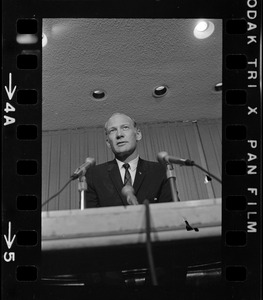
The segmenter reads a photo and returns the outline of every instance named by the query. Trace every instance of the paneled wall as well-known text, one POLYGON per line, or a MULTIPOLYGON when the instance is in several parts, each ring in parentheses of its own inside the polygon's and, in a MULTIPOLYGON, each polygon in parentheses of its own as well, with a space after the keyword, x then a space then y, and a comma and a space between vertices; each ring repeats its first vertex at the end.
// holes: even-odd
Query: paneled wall
MULTIPOLYGON (((157 154, 161 151, 165 151, 174 156, 192 159, 197 164, 208 170, 221 179, 221 151, 222 147, 221 120, 204 120, 196 122, 180 122, 139 124, 143 137, 138 146, 140 157, 144 159, 155 161, 157 154)), ((68 181, 71 175, 79 165, 85 162, 85 158, 90 157, 95 158, 97 164, 105 162, 114 158, 110 150, 106 147, 105 140, 104 128, 100 127, 96 128, 86 128, 71 130, 49 131, 43 132, 42 137, 42 203, 60 190, 68 181)), ((180 200, 183 201, 221 197, 221 185, 214 180, 205 183, 205 173, 196 167, 182 167, 175 164, 176 179, 180 200)), ((79 209, 78 180, 72 182, 56 197, 43 207, 43 210, 54 210, 79 209)))

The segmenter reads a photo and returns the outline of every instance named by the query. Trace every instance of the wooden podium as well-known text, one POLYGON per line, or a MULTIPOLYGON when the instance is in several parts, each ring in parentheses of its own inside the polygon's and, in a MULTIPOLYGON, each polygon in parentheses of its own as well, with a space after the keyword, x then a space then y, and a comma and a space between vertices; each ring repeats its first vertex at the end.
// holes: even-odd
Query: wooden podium
MULTIPOLYGON (((146 224, 145 205, 136 206, 99 208, 80 210, 42 212, 42 276, 65 274, 79 274, 87 272, 97 272, 108 270, 123 270, 147 268, 147 256, 145 243, 146 239, 145 222, 146 224)), ((151 238, 154 258, 156 266, 169 265, 182 265, 189 266, 213 263, 221 260, 221 199, 210 199, 190 201, 154 204, 150 204, 151 238)))

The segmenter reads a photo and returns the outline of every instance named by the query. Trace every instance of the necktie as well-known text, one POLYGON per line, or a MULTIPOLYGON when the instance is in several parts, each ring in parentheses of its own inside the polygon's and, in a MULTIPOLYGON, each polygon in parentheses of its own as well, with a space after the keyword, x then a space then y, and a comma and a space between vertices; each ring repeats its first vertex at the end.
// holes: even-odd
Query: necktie
POLYGON ((130 173, 128 169, 130 168, 130 165, 128 163, 124 163, 126 164, 123 164, 123 166, 125 169, 124 184, 125 185, 123 186, 128 185, 132 186, 132 181, 130 173))

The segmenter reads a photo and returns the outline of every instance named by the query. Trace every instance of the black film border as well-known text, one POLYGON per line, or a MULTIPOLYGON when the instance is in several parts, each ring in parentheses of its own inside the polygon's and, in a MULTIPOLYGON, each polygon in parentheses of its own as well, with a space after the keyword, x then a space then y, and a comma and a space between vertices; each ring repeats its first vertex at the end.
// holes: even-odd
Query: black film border
POLYGON ((261 1, 252 0, 242 1, 184 1, 184 3, 172 1, 147 1, 143 3, 136 1, 42 1, 38 2, 13 0, 4 0, 3 5, 3 45, 2 134, 3 140, 2 157, 2 212, 3 247, 2 252, 2 294, 5 299, 39 299, 41 288, 41 148, 42 108, 42 19, 47 17, 128 18, 223 18, 223 93, 222 97, 223 115, 222 198, 222 244, 223 266, 222 282, 226 295, 226 299, 260 299, 262 241, 260 240, 262 227, 261 220, 262 205, 260 201, 262 194, 260 163, 262 146, 262 132, 260 131, 262 107, 260 101, 262 97, 260 86, 262 78, 260 48, 262 43, 261 20, 261 1), (17 43, 18 35, 28 33, 37 41, 26 45, 17 43), (22 244, 28 238, 28 247, 22 244), (18 33, 18 26, 25 29, 18 33), (236 140, 237 136, 244 137, 236 140), (26 128, 30 128, 30 134, 26 128))

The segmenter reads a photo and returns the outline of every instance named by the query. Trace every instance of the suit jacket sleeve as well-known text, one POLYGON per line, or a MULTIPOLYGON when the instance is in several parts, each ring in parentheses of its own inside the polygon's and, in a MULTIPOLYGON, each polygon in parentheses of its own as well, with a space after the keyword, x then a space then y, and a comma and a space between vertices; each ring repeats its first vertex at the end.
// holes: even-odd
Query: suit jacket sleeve
POLYGON ((158 202, 171 202, 172 200, 171 190, 169 181, 166 177, 166 175, 164 172, 164 178, 162 183, 159 197, 158 202))
POLYGON ((90 208, 99 207, 99 199, 93 183, 93 179, 94 175, 93 172, 93 168, 91 168, 87 171, 86 175, 87 183, 87 190, 86 195, 85 208, 90 208))

